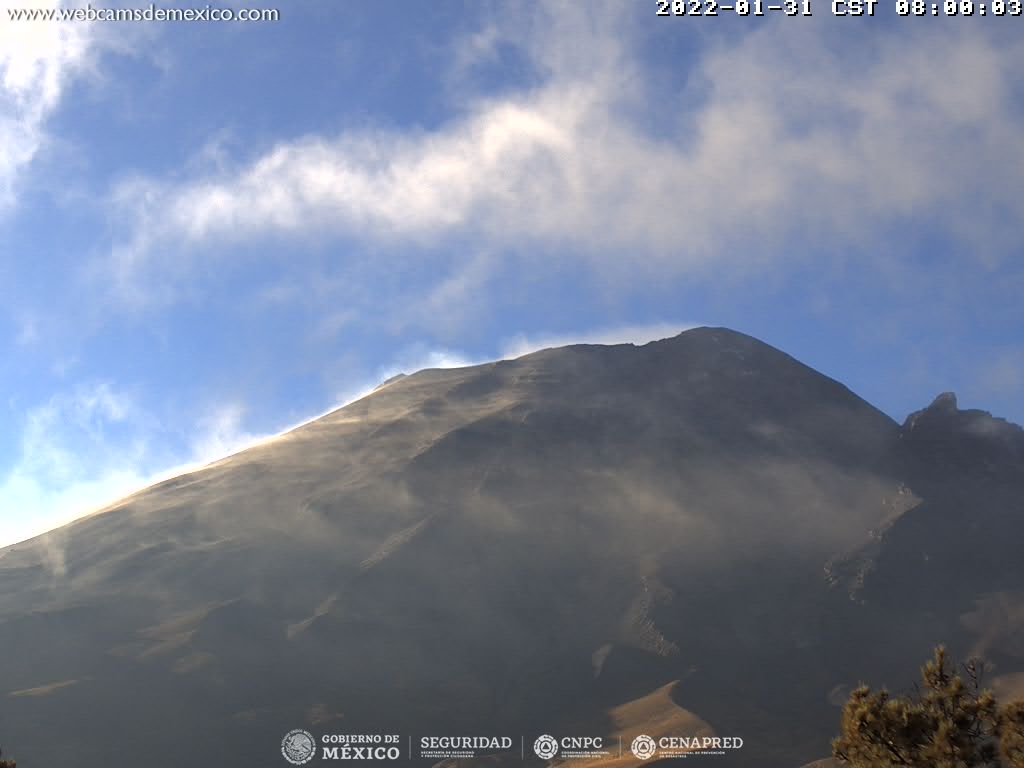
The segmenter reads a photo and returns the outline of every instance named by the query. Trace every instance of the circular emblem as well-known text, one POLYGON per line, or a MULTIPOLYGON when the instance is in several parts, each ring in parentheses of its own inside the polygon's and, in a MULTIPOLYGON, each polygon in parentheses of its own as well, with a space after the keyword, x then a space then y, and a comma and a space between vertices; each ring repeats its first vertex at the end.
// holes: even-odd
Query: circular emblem
POLYGON ((554 737, 549 735, 542 735, 536 739, 534 746, 534 750, 537 756, 542 759, 550 759, 556 756, 558 752, 558 743, 554 737))
POLYGON ((314 758, 316 750, 316 743, 312 734, 302 729, 294 729, 286 734, 282 741, 281 750, 283 757, 290 763, 294 765, 303 765, 314 758))
POLYGON ((635 757, 642 760, 646 760, 654 756, 656 749, 656 743, 654 739, 647 735, 641 734, 634 739, 631 744, 631 750, 635 757))

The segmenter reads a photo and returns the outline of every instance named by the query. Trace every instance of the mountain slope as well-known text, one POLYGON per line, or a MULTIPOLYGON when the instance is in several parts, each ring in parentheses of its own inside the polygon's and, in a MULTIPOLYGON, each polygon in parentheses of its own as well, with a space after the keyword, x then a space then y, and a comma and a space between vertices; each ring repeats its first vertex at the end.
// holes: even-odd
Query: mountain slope
MULTIPOLYGON (((723 329, 698 329, 641 347, 572 346, 473 368, 425 371, 392 380, 357 402, 270 442, 131 496, 104 512, 0 552, 0 729, 7 749, 28 765, 103 767, 144 753, 148 766, 173 766, 202 754, 201 764, 279 764, 279 737, 296 726, 327 733, 475 734, 618 733, 616 712, 659 691, 718 734, 743 736, 746 746, 722 765, 799 765, 823 754, 839 712, 828 700, 864 676, 912 670, 933 641, 975 646, 997 630, 1012 636, 1020 572, 979 559, 967 585, 956 576, 958 502, 986 493, 985 541, 999 542, 1020 528, 1018 443, 993 443, 980 466, 972 439, 991 439, 984 429, 943 422, 924 413, 901 427, 839 384, 753 338, 723 329), (906 587, 908 553, 926 537, 931 552, 943 547, 942 573, 963 592, 953 605, 906 587), (927 505, 940 505, 949 523, 936 532, 915 522, 927 505), (896 641, 876 639, 894 625, 906 630, 896 641)), ((1024 671, 1010 644, 993 640, 1004 673, 1024 671)))

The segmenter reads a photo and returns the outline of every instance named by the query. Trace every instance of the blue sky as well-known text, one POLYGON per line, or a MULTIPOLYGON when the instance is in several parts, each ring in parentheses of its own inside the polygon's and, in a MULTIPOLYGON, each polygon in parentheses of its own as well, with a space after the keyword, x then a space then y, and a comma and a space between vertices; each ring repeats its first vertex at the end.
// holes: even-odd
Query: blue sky
POLYGON ((0 543, 11 542, 54 526, 161 476, 211 460, 345 402, 396 371, 480 361, 568 341, 647 341, 696 324, 725 325, 758 336, 841 381, 900 421, 944 389, 958 392, 961 403, 1024 422, 1024 250, 1024 47, 1020 18, 900 18, 884 3, 874 19, 838 19, 818 0, 812 18, 657 18, 654 2, 287 2, 277 22, 109 23, 10 21, 7 11, 29 0, 1 0, 0 71, 0 543))

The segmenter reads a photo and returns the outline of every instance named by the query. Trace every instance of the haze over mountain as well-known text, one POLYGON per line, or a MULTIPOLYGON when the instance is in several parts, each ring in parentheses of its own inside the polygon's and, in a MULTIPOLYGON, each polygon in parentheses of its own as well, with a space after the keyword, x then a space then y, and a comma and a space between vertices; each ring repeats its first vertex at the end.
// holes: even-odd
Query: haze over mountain
POLYGON ((144 490, 97 514, 0 552, 0 734, 4 748, 26 766, 277 765, 281 736, 299 726, 320 733, 394 733, 415 735, 574 733, 626 738, 658 729, 742 737, 745 747, 729 755, 703 758, 717 765, 797 767, 827 754, 845 692, 859 681, 908 683, 932 644, 947 642, 954 653, 982 652, 992 662, 998 691, 1024 691, 1024 508, 1024 430, 981 411, 962 411, 948 393, 900 425, 837 382, 747 335, 702 327, 646 346, 571 346, 471 368, 423 371, 388 381, 368 397, 260 446, 144 490))

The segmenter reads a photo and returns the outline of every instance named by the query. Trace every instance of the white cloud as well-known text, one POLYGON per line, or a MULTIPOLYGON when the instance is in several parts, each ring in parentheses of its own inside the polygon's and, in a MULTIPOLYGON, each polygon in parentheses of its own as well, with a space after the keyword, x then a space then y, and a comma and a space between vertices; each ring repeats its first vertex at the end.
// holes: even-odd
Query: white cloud
POLYGON ((98 384, 53 397, 46 403, 27 412, 18 460, 0 480, 0 545, 12 543, 62 524, 138 487, 145 479, 139 468, 147 446, 140 440, 113 439, 109 432, 119 430, 127 421, 139 416, 131 401, 105 384, 98 384))
POLYGON ((176 458, 162 443, 172 444, 175 432, 107 383, 80 386, 71 392, 59 394, 27 412, 17 461, 0 478, 0 547, 29 538, 100 509, 151 484, 193 470, 268 439, 268 435, 255 434, 243 428, 244 408, 234 403, 213 408, 192 426, 185 449, 176 458))
POLYGON ((226 404, 215 409, 200 419, 196 436, 192 440, 192 462, 201 465, 234 453, 267 437, 249 432, 242 427, 245 410, 240 404, 226 404))
POLYGON ((7 14, 10 8, 55 8, 66 4, 56 0, 0 0, 0 207, 10 206, 15 201, 15 186, 24 168, 31 162, 46 140, 45 127, 46 121, 58 106, 70 76, 84 66, 94 38, 94 24, 35 21, 12 21, 7 14))
MULTIPOLYGON (((459 351, 441 347, 434 347, 418 344, 409 347, 395 355, 393 362, 378 369, 369 392, 380 383, 400 374, 411 374, 424 369, 449 369, 467 367, 482 364, 488 360, 475 359, 459 351)), ((350 402, 358 396, 347 400, 350 402)), ((359 390, 365 392, 366 388, 359 390)))
MULTIPOLYGON (((518 43, 547 78, 542 86, 495 100, 480 99, 462 116, 434 133, 384 131, 318 136, 282 143, 246 166, 177 184, 138 179, 121 187, 115 199, 138 225, 116 246, 112 265, 126 290, 188 272, 187 254, 213 256, 224 246, 267 237, 318 238, 333 234, 414 246, 467 235, 491 257, 536 244, 589 254, 599 268, 622 274, 659 275, 793 258, 816 247, 876 245, 901 227, 935 227, 990 255, 1020 238, 1024 211, 1018 191, 1024 183, 1024 119, 1013 98, 1024 70, 1024 43, 1002 41, 966 25, 845 42, 837 26, 811 20, 805 24, 771 23, 735 41, 707 48, 688 74, 707 98, 660 95, 681 100, 671 119, 655 131, 643 118, 643 72, 627 36, 615 32, 626 6, 611 4, 606 23, 566 20, 581 15, 550 11, 526 25, 518 43)), ((490 28, 467 45, 483 56, 496 45, 490 28)))
POLYGON ((481 65, 495 62, 498 58, 498 47, 502 40, 502 35, 497 24, 489 23, 481 29, 476 31, 457 43, 452 56, 452 68, 455 79, 460 79, 481 65))

